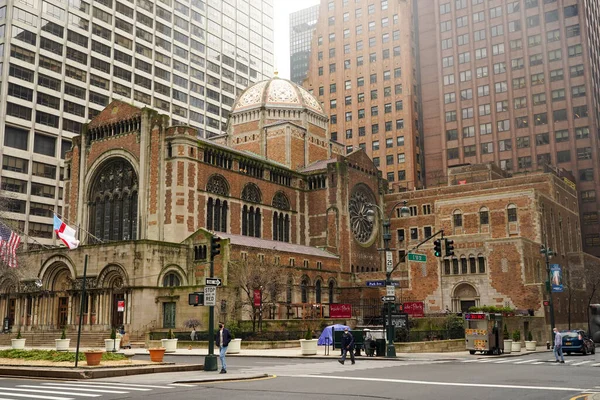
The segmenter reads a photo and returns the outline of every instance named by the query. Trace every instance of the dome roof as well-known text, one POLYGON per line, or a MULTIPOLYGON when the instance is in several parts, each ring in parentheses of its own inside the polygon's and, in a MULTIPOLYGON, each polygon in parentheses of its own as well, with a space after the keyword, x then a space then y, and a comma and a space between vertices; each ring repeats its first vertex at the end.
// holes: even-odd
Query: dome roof
POLYGON ((320 114, 325 114, 318 100, 304 88, 286 79, 275 77, 268 80, 259 82, 249 87, 239 96, 232 109, 232 113, 258 107, 283 108, 306 108, 311 110, 320 114))

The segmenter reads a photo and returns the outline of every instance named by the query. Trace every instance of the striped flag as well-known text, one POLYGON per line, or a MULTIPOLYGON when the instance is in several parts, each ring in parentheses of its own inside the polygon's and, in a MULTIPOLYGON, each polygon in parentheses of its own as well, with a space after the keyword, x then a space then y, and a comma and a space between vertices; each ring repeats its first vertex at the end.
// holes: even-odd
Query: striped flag
POLYGON ((16 250, 19 245, 22 239, 2 222, 0 220, 0 257, 2 261, 12 268, 17 268, 17 263, 16 250))

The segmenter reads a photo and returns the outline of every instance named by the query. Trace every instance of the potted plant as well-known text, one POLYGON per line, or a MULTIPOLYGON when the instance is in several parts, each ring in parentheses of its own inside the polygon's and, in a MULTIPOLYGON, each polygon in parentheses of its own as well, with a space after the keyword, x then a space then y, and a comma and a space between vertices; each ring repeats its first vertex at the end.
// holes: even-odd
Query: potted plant
POLYGON ((241 343, 242 339, 235 338, 236 332, 238 330, 235 326, 230 328, 231 340, 227 349, 227 354, 239 354, 241 350, 241 343))
POLYGON ((150 360, 153 362, 163 362, 164 355, 166 350, 163 346, 159 348, 149 348, 148 350, 150 354, 150 360))
POLYGON ((66 332, 65 328, 63 328, 61 334, 61 338, 59 339, 55 339, 56 345, 56 350, 59 351, 69 351, 70 341, 71 340, 66 337, 66 332))
POLYGON ((167 353, 171 353, 176 352, 178 339, 176 339, 171 329, 169 329, 166 339, 161 339, 161 346, 165 348, 165 352, 167 353))
POLYGON ((20 328, 18 329, 17 335, 15 339, 11 339, 11 343, 12 349, 17 349, 21 350, 24 349, 26 339, 22 338, 20 328))
POLYGON ((95 349, 91 349, 84 352, 86 360, 87 365, 90 366, 95 366, 100 365, 100 363, 102 356, 104 352, 101 350, 95 349))
POLYGON ((316 355, 317 353, 317 339, 313 339, 312 336, 312 331, 309 327, 306 332, 305 337, 304 339, 300 339, 300 342, 302 355, 316 355))
POLYGON ((110 339, 105 339, 105 348, 107 352, 115 352, 120 349, 120 342, 121 338, 117 337, 117 333, 115 328, 112 328, 111 331, 110 339))
POLYGON ((513 333, 512 338, 513 336, 513 342, 511 348, 512 352, 519 352, 521 351, 520 332, 519 330, 515 330, 513 333))
POLYGON ((534 351, 536 350, 537 342, 533 340, 532 334, 531 331, 528 331, 527 335, 527 339, 525 342, 526 351, 534 351))
POLYGON ((503 339, 504 353, 509 354, 511 353, 512 349, 512 344, 513 342, 511 338, 510 340, 508 329, 506 324, 504 324, 503 337, 503 339))

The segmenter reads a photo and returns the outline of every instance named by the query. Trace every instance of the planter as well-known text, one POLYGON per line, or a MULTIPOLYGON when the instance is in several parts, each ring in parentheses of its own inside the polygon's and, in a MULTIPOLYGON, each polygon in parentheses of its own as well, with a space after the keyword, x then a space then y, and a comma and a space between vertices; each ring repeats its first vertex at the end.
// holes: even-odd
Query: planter
POLYGON ((514 340, 511 346, 511 351, 514 352, 520 352, 521 350, 521 343, 519 342, 514 342, 514 340))
POLYGON ((301 350, 301 354, 304 355, 316 355, 317 353, 317 344, 318 340, 316 339, 310 339, 308 340, 304 339, 300 339, 301 350))
POLYGON ((236 354, 240 353, 241 349, 241 343, 242 339, 232 339, 229 344, 227 350, 227 354, 236 354))
POLYGON ((69 350, 70 342, 71 339, 55 339, 56 345, 56 350, 59 351, 67 351, 69 350))
POLYGON ((116 338, 118 339, 105 339, 105 346, 106 352, 113 352, 113 350, 114 348, 114 351, 118 351, 120 348, 120 338, 116 338))
POLYGON ((510 354, 512 350, 512 345, 513 341, 509 339, 510 340, 505 340, 503 341, 504 345, 504 353, 506 354, 510 354))
POLYGON ((164 349, 165 347, 165 352, 167 353, 171 353, 176 352, 178 339, 161 339, 161 344, 164 349))
POLYGON ((526 351, 536 351, 536 347, 537 343, 536 341, 525 341, 525 345, 526 351))
POLYGON ((95 350, 90 350, 92 351, 88 351, 84 352, 86 360, 87 365, 90 366, 95 366, 100 365, 100 362, 102 357, 103 351, 95 350))
POLYGON ((12 349, 16 349, 20 350, 24 349, 26 339, 11 339, 11 343, 12 349))
POLYGON ((150 354, 150 360, 153 362, 163 362, 164 355, 166 349, 164 348, 150 348, 148 350, 150 354))

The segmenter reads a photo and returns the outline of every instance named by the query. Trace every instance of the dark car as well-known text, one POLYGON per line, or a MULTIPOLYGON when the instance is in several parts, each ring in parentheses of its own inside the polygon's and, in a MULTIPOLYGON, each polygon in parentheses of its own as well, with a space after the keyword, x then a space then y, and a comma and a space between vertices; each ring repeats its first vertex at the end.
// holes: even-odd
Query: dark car
POLYGON ((581 330, 565 330, 561 332, 563 345, 562 350, 568 355, 572 352, 576 352, 581 353, 584 355, 590 354, 595 354, 595 345, 593 341, 586 335, 585 331, 581 330))

